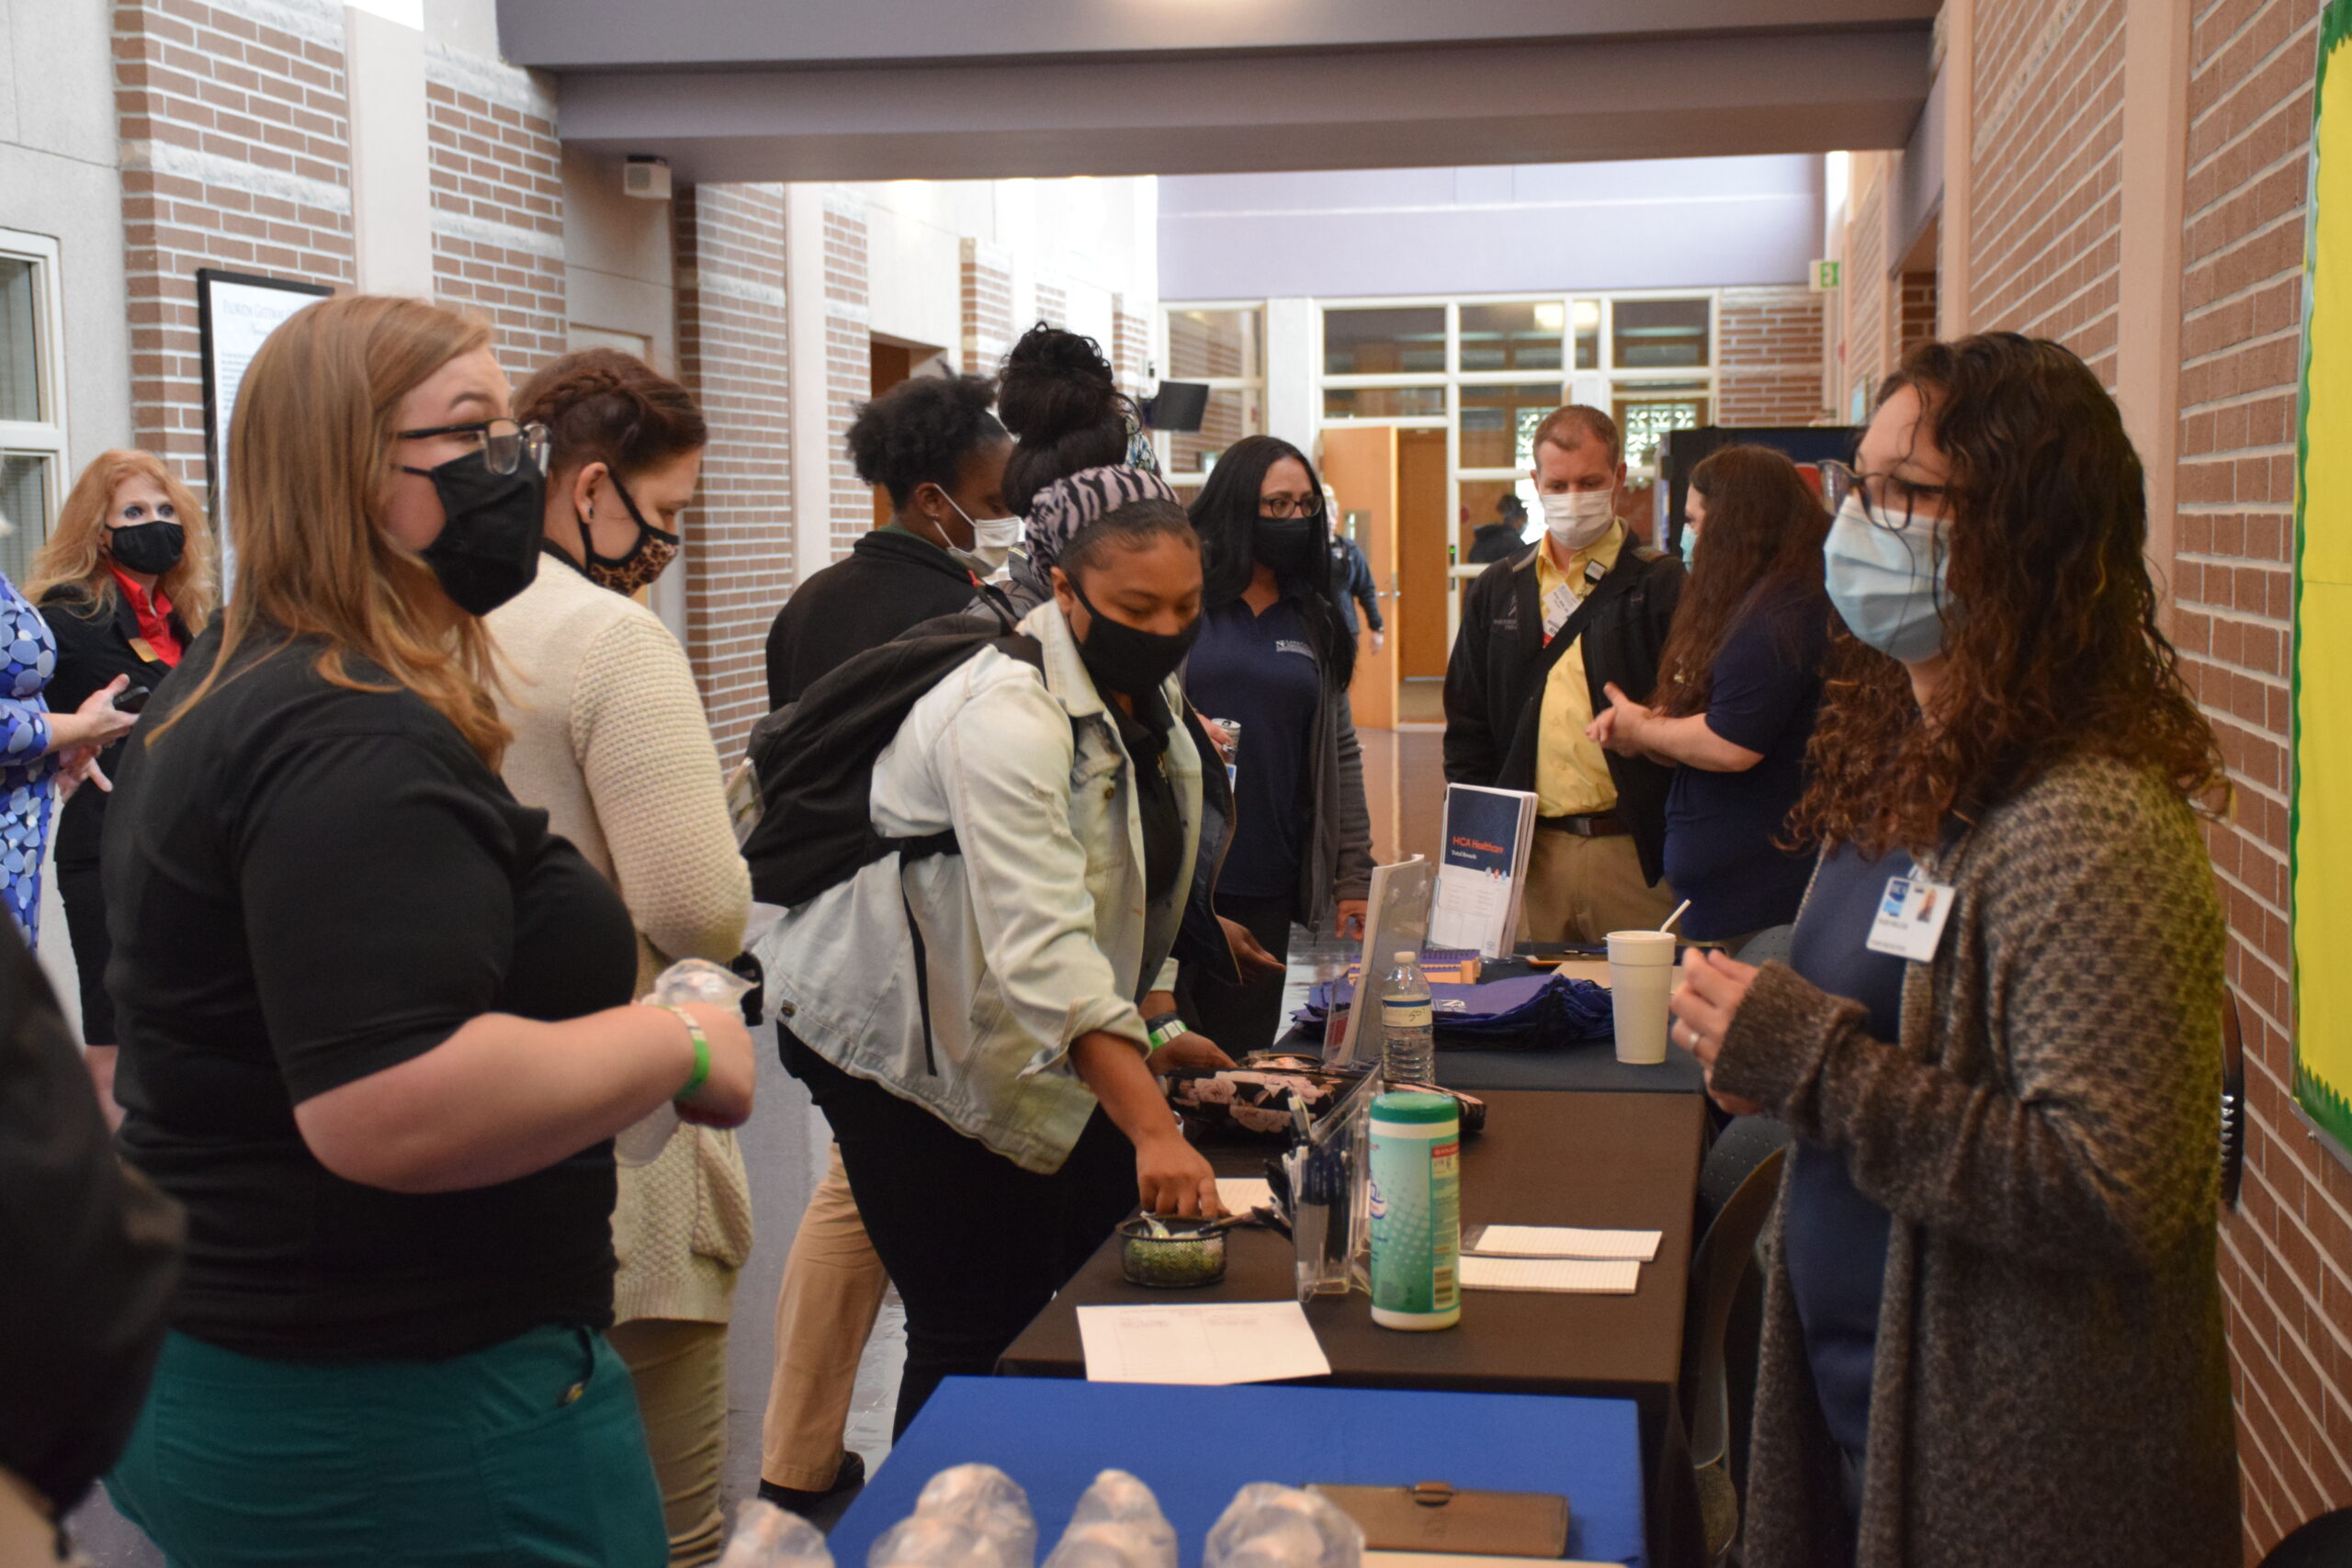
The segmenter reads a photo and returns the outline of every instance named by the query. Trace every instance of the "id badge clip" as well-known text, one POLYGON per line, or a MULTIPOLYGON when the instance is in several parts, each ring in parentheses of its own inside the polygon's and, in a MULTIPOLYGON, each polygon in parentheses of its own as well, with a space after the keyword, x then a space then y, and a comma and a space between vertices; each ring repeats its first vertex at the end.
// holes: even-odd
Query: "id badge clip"
POLYGON ((1956 897, 1953 887, 1916 875, 1897 876, 1889 879, 1866 943, 1870 951, 1915 962, 1928 962, 1933 958, 1956 897))

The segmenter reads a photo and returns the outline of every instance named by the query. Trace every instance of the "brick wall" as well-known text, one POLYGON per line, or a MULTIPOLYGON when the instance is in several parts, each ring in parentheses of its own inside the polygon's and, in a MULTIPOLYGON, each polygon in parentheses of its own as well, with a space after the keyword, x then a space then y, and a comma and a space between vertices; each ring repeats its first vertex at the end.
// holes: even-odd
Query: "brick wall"
POLYGON ((699 495, 686 523, 693 540, 685 553, 687 645, 721 756, 732 763, 752 723, 767 712, 763 649, 766 630, 793 585, 792 497, 786 380, 786 346, 784 277, 785 197, 780 185, 685 187, 673 201, 679 371, 711 427, 699 495))
POLYGON ((872 491, 857 477, 846 449, 846 433, 858 406, 872 393, 871 343, 868 310, 867 224, 862 210, 829 192, 823 225, 827 402, 831 554, 837 559, 875 525, 876 512, 872 491))
POLYGON ((1891 186, 1891 159, 1883 152, 1855 154, 1856 197, 1840 293, 1843 313, 1843 356, 1835 408, 1841 422, 1853 414, 1856 388, 1861 389, 1864 408, 1875 400, 1877 385, 1893 367, 1891 297, 1886 269, 1886 206, 1891 186))
POLYGON ((1067 328, 1069 323, 1068 291, 1061 284, 1041 279, 1035 284, 1035 315, 1036 320, 1057 327, 1067 328))
POLYGON ((194 274, 204 266, 346 287, 354 276, 348 133, 340 7, 277 4, 254 10, 195 0, 127 0, 113 8, 116 103, 121 142, 134 428, 140 446, 164 457, 192 484, 205 482, 200 350, 194 274))
POLYGON ((994 375, 1016 335, 1012 310, 1012 279, 1009 257, 985 243, 967 237, 962 240, 961 281, 962 366, 969 373, 994 375))
POLYGON ((516 384, 566 350, 568 337, 560 161, 552 99, 527 73, 503 64, 434 46, 426 53, 433 253, 436 294, 444 303, 478 312, 491 322, 501 364, 516 384))
POLYGON ((1972 324, 1981 330, 2010 329, 2066 343, 2112 389, 2119 289, 2124 0, 1980 0, 1975 16, 1972 212, 1968 254, 1972 324))
POLYGON ((1156 382, 1149 373, 1150 351, 1150 321, 1147 316, 1128 310, 1125 295, 1114 294, 1112 303, 1114 328, 1112 344, 1108 344, 1115 375, 1122 389, 1136 398, 1149 397, 1156 389, 1156 382))
POLYGON ((1937 274, 1931 270, 1901 274, 1898 286, 1896 360, 1918 344, 1933 341, 1937 335, 1939 299, 1937 274))
POLYGON ((1803 425, 1818 422, 1824 412, 1822 366, 1823 297, 1804 287, 1727 288, 1721 293, 1717 317, 1718 423, 1730 426, 1803 425))
POLYGON ((2233 1353, 2249 1563, 2302 1519, 2352 1502, 2352 1175, 2298 1122, 2290 1098, 2288 669, 2296 400, 2317 0, 2205 0, 2193 12, 2184 217, 2176 632, 2190 679, 2220 733, 2238 801, 2233 821, 2207 829, 2232 929, 2228 968, 2245 1025, 2251 1122, 2241 1206, 2223 1222, 2221 1263, 2233 1353))

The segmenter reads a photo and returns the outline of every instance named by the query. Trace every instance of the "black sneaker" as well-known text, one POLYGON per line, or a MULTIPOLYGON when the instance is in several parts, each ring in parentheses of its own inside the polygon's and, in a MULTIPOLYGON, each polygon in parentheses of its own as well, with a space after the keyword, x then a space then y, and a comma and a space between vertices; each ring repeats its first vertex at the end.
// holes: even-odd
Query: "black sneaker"
POLYGON ((831 1484, 821 1490, 807 1490, 786 1487, 763 1479, 759 1483, 758 1495, 761 1499, 805 1517, 827 1504, 854 1493, 863 1486, 866 1478, 865 1464, 861 1455, 854 1450, 845 1450, 831 1484))

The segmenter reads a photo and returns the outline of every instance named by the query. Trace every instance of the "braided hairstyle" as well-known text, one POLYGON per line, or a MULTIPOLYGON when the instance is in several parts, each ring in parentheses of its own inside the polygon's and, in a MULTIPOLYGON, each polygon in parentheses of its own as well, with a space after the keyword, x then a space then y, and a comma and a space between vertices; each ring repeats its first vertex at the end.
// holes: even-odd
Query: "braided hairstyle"
POLYGON ((1114 370, 1095 339, 1039 322, 1026 333, 1008 354, 998 384, 998 415, 1019 442, 1007 465, 1001 496, 1012 510, 1026 516, 1035 495, 1048 485, 1084 469, 1123 464, 1128 452, 1128 422, 1136 411, 1116 387, 1114 370))
POLYGON ((550 432, 549 486, 590 463, 600 462, 624 480, 704 447, 708 440, 707 425, 686 389, 631 355, 605 346, 571 353, 548 364, 530 378, 518 397, 514 417, 521 423, 544 423, 550 432))
POLYGON ((859 479, 885 488, 895 506, 904 508, 916 489, 927 481, 953 492, 967 456, 1009 439, 1004 427, 989 410, 996 395, 994 383, 982 376, 913 377, 858 407, 845 443, 859 479))

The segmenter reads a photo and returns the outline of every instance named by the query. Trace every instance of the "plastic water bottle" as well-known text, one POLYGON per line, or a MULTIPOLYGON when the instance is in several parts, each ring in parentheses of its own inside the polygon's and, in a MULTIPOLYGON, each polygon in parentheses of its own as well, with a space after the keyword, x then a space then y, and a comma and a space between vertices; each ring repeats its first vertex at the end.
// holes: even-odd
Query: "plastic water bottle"
POLYGON ((1385 1036, 1384 1077, 1388 1084, 1434 1083, 1434 1043, 1430 990, 1412 951, 1395 953, 1393 964, 1382 976, 1379 992, 1385 1036))

